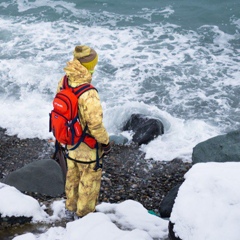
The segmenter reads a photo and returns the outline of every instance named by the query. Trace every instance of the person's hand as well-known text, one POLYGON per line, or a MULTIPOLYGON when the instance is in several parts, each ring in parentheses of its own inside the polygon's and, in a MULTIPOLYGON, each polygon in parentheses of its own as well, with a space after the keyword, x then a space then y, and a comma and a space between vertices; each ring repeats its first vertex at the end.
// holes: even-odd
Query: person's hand
POLYGON ((111 150, 111 146, 110 142, 107 144, 102 144, 102 148, 104 152, 104 156, 105 155, 109 154, 111 150))

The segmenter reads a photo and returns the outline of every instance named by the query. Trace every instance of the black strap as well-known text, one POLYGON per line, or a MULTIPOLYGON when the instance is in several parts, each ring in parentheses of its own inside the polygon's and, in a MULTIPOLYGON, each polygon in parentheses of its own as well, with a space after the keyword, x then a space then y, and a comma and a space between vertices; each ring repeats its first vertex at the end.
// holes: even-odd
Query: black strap
POLYGON ((59 149, 59 144, 57 140, 55 142, 55 151, 53 155, 52 154, 52 159, 55 159, 56 157, 56 155, 59 149))
POLYGON ((89 90, 94 89, 97 91, 97 90, 94 86, 89 83, 85 83, 76 87, 74 87, 70 86, 68 82, 68 78, 66 74, 63 79, 62 86, 63 89, 71 89, 74 94, 78 97, 80 97, 80 95, 89 90))
POLYGON ((67 162, 66 161, 64 148, 62 147, 58 141, 55 141, 55 151, 53 155, 50 157, 53 159, 59 164, 62 170, 63 176, 64 177, 64 181, 66 181, 67 166, 67 162))
POLYGON ((86 164, 90 164, 96 162, 96 160, 91 161, 87 162, 88 161, 83 161, 75 159, 72 158, 67 155, 66 154, 66 158, 72 161, 79 163, 86 164))
POLYGON ((81 143, 82 141, 83 143, 86 133, 87 129, 87 125, 86 125, 79 140, 73 148, 69 149, 67 149, 71 151, 76 149, 81 143))
MULTIPOLYGON (((67 123, 67 126, 70 130, 72 134, 72 137, 71 142, 73 146, 74 143, 74 132, 75 134, 74 125, 78 120, 78 114, 73 120, 67 123)), ((81 137, 79 140, 80 142, 81 137)))
POLYGON ((100 165, 100 160, 98 151, 99 147, 98 146, 98 142, 96 145, 96 160, 88 161, 83 161, 79 160, 69 157, 67 150, 66 151, 66 155, 65 153, 66 158, 72 161, 83 164, 90 164, 96 162, 96 164, 94 168, 95 172, 96 171, 100 168, 102 168, 102 162, 100 165))

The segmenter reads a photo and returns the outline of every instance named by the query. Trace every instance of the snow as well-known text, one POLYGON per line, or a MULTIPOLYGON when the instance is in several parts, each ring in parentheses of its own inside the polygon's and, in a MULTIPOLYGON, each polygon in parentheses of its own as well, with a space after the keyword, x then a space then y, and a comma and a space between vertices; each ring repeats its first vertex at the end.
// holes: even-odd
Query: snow
POLYGON ((232 162, 227 163, 203 163, 195 164, 185 175, 185 179, 184 184, 181 185, 173 208, 170 220, 175 223, 174 230, 181 239, 188 240, 194 239, 195 240, 227 240, 240 240, 240 227, 239 229, 240 218, 240 163, 232 162))
POLYGON ((9 216, 15 216, 19 217, 22 216, 29 217, 33 216, 33 221, 37 221, 46 218, 47 214, 42 210, 44 209, 39 208, 39 204, 38 201, 31 197, 23 194, 15 188, 4 184, 0 183, 0 212, 2 217, 9 216))
MULTIPOLYGON (((62 227, 51 227, 47 232, 40 234, 26 233, 12 238, 15 240, 34 240, 38 239, 43 240, 90 240, 94 239, 105 240, 131 240, 136 239, 141 240, 166 239, 168 232, 168 221, 151 214, 138 202, 131 200, 127 200, 119 204, 103 203, 97 206, 97 212, 91 213, 80 219, 67 223, 66 228, 62 227)), ((28 217, 32 216, 34 222, 49 223, 53 223, 65 217, 65 200, 63 199, 57 200, 52 203, 51 208, 53 212, 51 216, 44 212, 46 206, 42 206, 33 198, 22 193, 13 187, 0 183, 0 213, 6 216, 24 216, 28 217)))
MULTIPOLYGON (((240 163, 235 163, 203 163, 195 164, 185 175, 185 180, 179 190, 172 212, 170 219, 174 224, 174 230, 179 237, 184 240, 227 240, 239 240, 240 232, 239 224, 240 220, 240 163)), ((98 205, 95 213, 91 213, 80 219, 67 223, 66 227, 57 227, 52 224, 46 232, 34 234, 30 232, 13 237, 14 240, 89 240, 97 239, 102 240, 166 240, 168 235, 168 225, 169 221, 153 215, 138 202, 131 200, 127 200, 120 203, 102 203, 98 205)), ((14 188, 0 182, 0 213, 5 216, 15 215, 16 216, 32 216, 34 222, 52 223, 65 217, 65 200, 61 199, 55 200, 51 206, 53 212, 51 216, 44 211, 45 205, 41 206, 34 198, 24 195, 14 188)))

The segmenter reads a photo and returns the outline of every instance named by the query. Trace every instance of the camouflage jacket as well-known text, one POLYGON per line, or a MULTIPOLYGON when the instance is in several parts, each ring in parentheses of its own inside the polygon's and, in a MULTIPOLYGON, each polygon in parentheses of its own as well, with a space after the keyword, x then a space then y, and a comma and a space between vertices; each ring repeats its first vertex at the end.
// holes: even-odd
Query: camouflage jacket
MULTIPOLYGON (((87 134, 88 133, 96 139, 99 144, 99 156, 101 156, 103 152, 101 148, 101 144, 109 144, 109 136, 103 124, 103 113, 98 92, 94 89, 90 89, 92 90, 87 91, 80 96, 78 100, 79 110, 80 108, 79 115, 80 120, 83 130, 86 125, 88 126, 87 134)), ((71 87, 76 87, 85 83, 91 83, 92 80, 92 76, 84 66, 82 66, 78 60, 74 60, 67 63, 67 65, 64 69, 68 78, 68 82, 71 87)), ((96 159, 96 149, 92 149, 88 147, 85 143, 81 143, 79 147, 75 150, 69 152, 69 156, 72 158, 84 161, 90 161, 96 159)), ((59 92, 63 84, 63 77, 58 84, 57 92, 59 92)), ((68 146, 69 149, 73 146, 68 146)))

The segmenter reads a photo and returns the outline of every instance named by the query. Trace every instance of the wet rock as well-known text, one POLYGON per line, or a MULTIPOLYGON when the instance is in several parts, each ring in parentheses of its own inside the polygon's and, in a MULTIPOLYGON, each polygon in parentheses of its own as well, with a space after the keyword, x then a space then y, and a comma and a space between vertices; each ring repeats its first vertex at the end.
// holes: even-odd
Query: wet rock
POLYGON ((180 238, 175 235, 174 229, 174 225, 170 220, 169 222, 169 226, 168 227, 169 233, 168 238, 169 236, 169 240, 182 240, 180 238))
POLYGON ((148 143, 152 140, 158 136, 163 134, 164 132, 164 127, 161 121, 157 119, 151 118, 148 117, 141 114, 132 114, 131 118, 128 121, 123 128, 124 132, 126 130, 132 130, 134 133, 133 137, 133 141, 139 144, 139 145, 148 143))
POLYGON ((127 143, 128 141, 128 139, 122 135, 120 134, 119 136, 115 135, 112 135, 108 138, 110 138, 110 142, 111 142, 117 145, 123 145, 127 143))
POLYGON ((224 135, 220 135, 207 140, 196 145, 193 149, 192 160, 193 164, 203 162, 239 162, 240 160, 240 132, 239 130, 237 131, 230 132, 224 135))
POLYGON ((23 192, 31 192, 35 193, 36 192, 40 194, 55 197, 62 195, 64 192, 64 180, 63 176, 62 171, 58 163, 57 164, 54 160, 50 160, 42 160, 30 163, 21 168, 16 170, 12 172, 5 178, 4 183, 8 185, 13 186, 19 190, 23 192))
POLYGON ((177 184, 177 185, 173 187, 163 199, 159 207, 159 212, 161 217, 164 218, 169 218, 171 214, 174 203, 179 189, 181 185, 182 184, 177 184))
POLYGON ((2 217, 1 213, 0 215, 0 230, 4 225, 4 227, 16 225, 20 225, 31 222, 32 218, 33 217, 29 217, 19 216, 20 217, 12 216, 8 216, 2 217))

